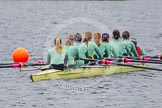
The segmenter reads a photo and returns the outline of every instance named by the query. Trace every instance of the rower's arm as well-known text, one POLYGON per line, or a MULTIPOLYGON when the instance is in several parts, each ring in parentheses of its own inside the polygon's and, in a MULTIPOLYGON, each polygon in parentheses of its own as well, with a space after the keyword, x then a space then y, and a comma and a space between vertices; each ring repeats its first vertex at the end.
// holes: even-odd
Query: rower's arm
POLYGON ((86 58, 88 55, 88 50, 86 46, 83 46, 81 50, 83 51, 80 56, 82 58, 86 58))
POLYGON ((97 44, 95 47, 95 51, 99 57, 100 60, 102 58, 102 54, 98 47, 97 48, 97 44))
POLYGON ((64 59, 64 66, 67 66, 68 60, 69 60, 67 52, 64 59))
POLYGON ((47 60, 47 64, 50 64, 51 60, 51 57, 48 51, 47 60))
POLYGON ((111 52, 110 51, 108 48, 109 47, 105 45, 105 53, 106 57, 110 57, 111 52))
POLYGON ((141 54, 142 56, 146 56, 147 55, 144 49, 141 47, 141 54))
POLYGON ((135 57, 138 57, 138 55, 134 44, 132 42, 131 46, 132 44, 132 49, 131 50, 133 51, 131 51, 135 57))
POLYGON ((112 51, 113 57, 117 58, 118 56, 114 48, 112 46, 112 51))
POLYGON ((79 51, 76 47, 75 49, 76 55, 76 59, 79 59, 79 51))

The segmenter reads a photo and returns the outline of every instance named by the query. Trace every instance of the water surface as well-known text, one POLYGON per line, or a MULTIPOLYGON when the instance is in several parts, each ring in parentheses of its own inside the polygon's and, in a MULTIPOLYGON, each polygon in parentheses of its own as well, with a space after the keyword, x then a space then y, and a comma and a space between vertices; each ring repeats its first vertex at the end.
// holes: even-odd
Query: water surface
MULTIPOLYGON (((41 59, 45 59, 47 50, 53 43, 53 39, 56 35, 61 36, 64 42, 67 34, 75 33, 78 32, 82 34, 87 31, 91 31, 107 32, 111 35, 112 30, 117 29, 121 31, 127 30, 131 32, 131 37, 136 37, 139 43, 146 51, 148 55, 154 55, 161 54, 162 50, 162 15, 159 13, 162 13, 161 0, 132 0, 128 1, 105 1, 103 2, 99 1, 91 2, 83 1, 85 2, 49 1, 0 1, 0 38, 1 36, 0 45, 0 62, 3 63, 13 61, 11 56, 14 49, 18 47, 23 47, 30 51, 31 56, 29 62, 41 59)), ((162 108, 162 73, 157 71, 136 72, 132 73, 98 77, 88 78, 67 81, 61 80, 55 80, 43 81, 36 83, 32 83, 29 77, 29 75, 37 72, 35 71, 24 72, 20 73, 18 69, 0 69, 0 106, 4 108, 27 108, 31 107, 36 108, 63 108, 75 107, 88 108, 103 108, 107 107, 112 108, 162 108)), ((160 68, 162 65, 152 65, 150 66, 160 68)))

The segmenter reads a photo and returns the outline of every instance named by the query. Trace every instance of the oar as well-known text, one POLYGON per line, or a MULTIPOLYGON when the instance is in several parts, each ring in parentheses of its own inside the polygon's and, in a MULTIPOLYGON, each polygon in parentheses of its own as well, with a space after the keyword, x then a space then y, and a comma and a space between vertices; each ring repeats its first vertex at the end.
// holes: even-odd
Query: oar
POLYGON ((143 58, 141 59, 146 58, 152 58, 162 60, 162 53, 161 55, 149 56, 145 56, 133 57, 136 58, 141 58, 139 59, 143 58))
MULTIPOLYGON (((17 62, 19 63, 1 63, 0 66, 10 66, 14 64, 18 64, 23 62, 17 62)), ((44 61, 40 60, 36 61, 35 61, 31 63, 26 63, 29 64, 44 64, 44 61)), ((23 64, 24 64, 25 63, 23 63, 23 64)))
POLYGON ((14 63, 14 64, 2 66, 0 66, 0 68, 22 68, 28 66, 37 66, 48 65, 46 64, 35 64, 31 63, 33 64, 28 64, 18 63, 14 63))
POLYGON ((157 61, 162 62, 162 57, 160 56, 161 57, 153 56, 139 56, 141 57, 136 57, 134 58, 140 60, 153 61, 157 61))
POLYGON ((116 62, 110 61, 109 60, 105 62, 107 63, 105 64, 111 65, 112 64, 120 66, 125 66, 130 67, 139 68, 151 70, 162 71, 162 69, 153 68, 141 66, 133 65, 127 64, 123 63, 125 64, 116 62))
POLYGON ((124 66, 136 68, 139 68, 151 70, 162 71, 162 69, 153 68, 141 66, 132 65, 128 64, 116 63, 111 63, 119 66, 124 66))
POLYGON ((131 62, 135 62, 148 63, 161 64, 162 64, 162 61, 161 60, 157 60, 156 58, 156 60, 149 57, 145 57, 141 56, 139 57, 135 57, 131 58, 133 57, 123 56, 125 57, 120 57, 116 59, 121 60, 124 62, 128 62, 126 61, 130 62, 131 61, 131 62), (123 61, 123 59, 124 59, 124 60, 123 61), (126 60, 125 61, 125 59, 126 59, 126 60), (131 60, 131 59, 132 59, 133 60, 131 60), (130 60, 129 60, 129 59, 130 59, 130 60))
MULTIPOLYGON (((144 56, 136 57, 132 57, 124 56, 124 58, 129 58, 139 60, 151 61, 155 61, 162 62, 162 59, 156 58, 152 58, 156 56, 144 56)), ((123 58, 121 55, 119 58, 123 58)))
POLYGON ((154 56, 147 56, 145 57, 156 58, 162 60, 162 54, 154 56))
MULTIPOLYGON (((130 58, 131 57, 127 58, 123 57, 124 58, 103 58, 106 60, 114 60, 115 61, 128 63, 129 62, 134 62, 147 63, 158 64, 162 64, 162 62, 158 61, 150 61, 150 59, 149 58, 142 60, 138 60, 130 58)), ((96 61, 103 61, 100 59, 96 59, 86 58, 84 58, 82 59, 81 60, 96 61)))
POLYGON ((133 62, 148 63, 157 64, 162 64, 162 62, 156 61, 142 60, 137 60, 125 58, 118 59, 119 62, 126 62, 124 63, 133 62))
POLYGON ((103 64, 103 62, 104 61, 106 65, 110 65, 114 64, 112 65, 125 66, 130 67, 139 68, 151 70, 162 71, 162 69, 153 68, 141 66, 133 65, 128 64, 124 63, 123 65, 123 63, 119 63, 118 59, 117 62, 115 59, 114 61, 106 60, 104 60, 106 61, 102 60, 98 59, 100 60, 97 59, 93 59, 93 60, 89 58, 86 58, 86 60, 94 61, 98 62, 96 61, 102 61, 103 64))
POLYGON ((15 63, 13 63, 1 63, 0 66, 11 65, 15 63))

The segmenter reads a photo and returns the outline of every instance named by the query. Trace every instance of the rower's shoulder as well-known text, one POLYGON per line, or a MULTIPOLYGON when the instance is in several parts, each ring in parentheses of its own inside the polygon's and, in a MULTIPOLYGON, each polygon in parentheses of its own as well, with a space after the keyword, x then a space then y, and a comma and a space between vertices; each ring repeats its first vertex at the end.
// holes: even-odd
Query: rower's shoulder
POLYGON ((94 42, 90 42, 91 45, 96 46, 98 45, 94 42))
POLYGON ((106 43, 106 46, 111 47, 113 46, 109 43, 106 43))
POLYGON ((120 43, 125 45, 129 44, 130 41, 126 40, 121 40, 120 43))
POLYGON ((123 44, 122 40, 111 40, 109 43, 110 45, 119 44, 123 44))
POLYGON ((67 46, 69 47, 65 50, 67 50, 71 51, 77 49, 73 44, 72 46, 67 46))
POLYGON ((134 46, 136 45, 134 43, 130 41, 130 44, 134 46))
POLYGON ((48 52, 54 51, 55 49, 56 48, 52 48, 48 49, 48 52))
POLYGON ((91 47, 96 48, 97 47, 96 43, 95 43, 91 41, 88 42, 88 47, 90 47, 93 48, 91 47))
POLYGON ((107 44, 102 42, 100 45, 102 47, 106 47, 107 45, 107 44))

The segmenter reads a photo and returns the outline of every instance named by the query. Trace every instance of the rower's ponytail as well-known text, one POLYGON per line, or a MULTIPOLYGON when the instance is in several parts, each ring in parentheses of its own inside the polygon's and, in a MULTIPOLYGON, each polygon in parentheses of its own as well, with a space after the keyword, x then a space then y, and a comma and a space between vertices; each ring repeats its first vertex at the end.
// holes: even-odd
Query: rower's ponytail
POLYGON ((125 39, 129 39, 130 37, 130 35, 128 31, 124 31, 122 34, 122 38, 125 39))
POLYGON ((65 43, 65 45, 69 46, 72 45, 71 42, 71 40, 67 39, 65 43))
POLYGON ((83 41, 84 42, 85 42, 88 47, 88 41, 92 39, 92 33, 91 32, 87 32, 85 33, 85 37, 83 41))
POLYGON ((88 39, 86 37, 83 39, 83 43, 84 41, 87 46, 88 48, 88 39))
POLYGON ((101 34, 98 32, 94 32, 94 42, 99 46, 101 43, 100 44, 101 34))
POLYGON ((120 34, 119 30, 114 30, 113 33, 113 38, 116 39, 116 40, 121 38, 120 35, 120 34))
POLYGON ((68 35, 67 38, 65 45, 71 46, 72 45, 73 45, 74 38, 73 35, 68 35))
POLYGON ((61 38, 57 37, 54 39, 55 49, 56 51, 61 54, 62 52, 62 47, 63 49, 62 44, 61 38))

